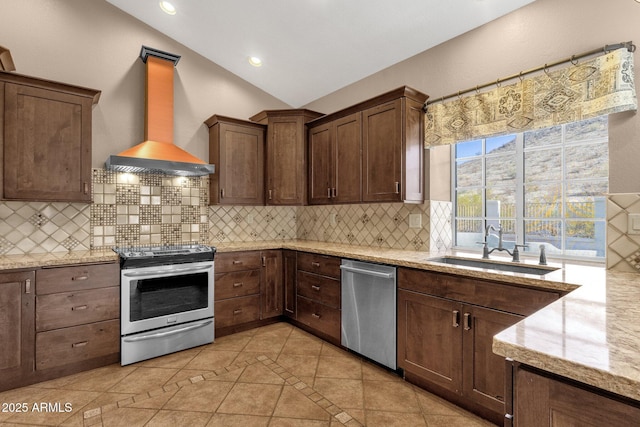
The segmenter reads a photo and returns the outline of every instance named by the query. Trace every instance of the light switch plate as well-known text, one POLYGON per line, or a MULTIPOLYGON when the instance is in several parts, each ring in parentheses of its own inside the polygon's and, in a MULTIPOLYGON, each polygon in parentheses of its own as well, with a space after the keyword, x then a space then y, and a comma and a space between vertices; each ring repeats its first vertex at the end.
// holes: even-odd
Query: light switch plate
POLYGON ((409 214, 409 227, 412 228, 421 228, 422 226, 422 215, 420 214, 409 214))
POLYGON ((630 214, 632 213, 628 214, 628 225, 627 234, 633 234, 635 235, 640 234, 640 214, 630 214))

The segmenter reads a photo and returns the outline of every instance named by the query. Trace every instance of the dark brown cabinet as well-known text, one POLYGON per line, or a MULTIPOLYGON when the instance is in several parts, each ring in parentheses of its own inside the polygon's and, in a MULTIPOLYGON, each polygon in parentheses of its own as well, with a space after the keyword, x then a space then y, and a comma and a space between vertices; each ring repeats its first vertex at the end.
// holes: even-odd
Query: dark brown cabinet
POLYGON ((614 426, 619 427, 637 427, 640 421, 640 402, 622 398, 601 390, 557 377, 520 365, 515 367, 513 395, 513 418, 506 418, 505 426, 528 427, 572 427, 576 426, 587 427, 614 426))
POLYGON ((252 116, 250 120, 267 126, 266 151, 266 205, 304 205, 307 201, 307 129, 305 125, 308 121, 323 115, 313 111, 301 109, 299 110, 267 110, 252 116))
POLYGON ((505 413, 505 379, 506 373, 504 359, 492 352, 493 336, 540 308, 560 297, 559 293, 412 269, 398 268, 398 366, 404 370, 406 378, 485 417, 500 423, 505 413))
POLYGON ((297 321, 319 336, 335 344, 340 344, 341 332, 341 299, 340 258, 312 253, 298 252, 297 257, 296 301, 297 321))
POLYGON ((292 250, 283 250, 283 299, 284 297, 283 306, 283 311, 285 316, 294 319, 296 318, 296 286, 297 264, 297 252, 292 250))
POLYGON ((3 199, 79 202, 91 202, 91 163, 92 107, 99 100, 99 91, 4 72, 0 72, 0 143, 3 155, 2 194, 3 199))
POLYGON ((262 265, 261 278, 261 318, 264 319, 282 315, 283 313, 283 275, 282 250, 267 250, 261 252, 262 265))
POLYGON ((356 113, 309 129, 309 204, 348 203, 357 203, 362 201, 362 183, 361 162, 362 148, 361 125, 361 113, 356 113))
POLYGON ((256 123, 215 115, 205 121, 209 129, 209 161, 217 167, 215 173, 210 175, 210 205, 264 205, 264 160, 265 126, 256 123))
POLYGON ((34 371, 34 354, 35 331, 34 323, 35 313, 35 275, 34 271, 14 273, 0 273, 0 341, 2 345, 0 349, 0 391, 6 390, 20 386, 26 383, 25 378, 29 377, 34 371))

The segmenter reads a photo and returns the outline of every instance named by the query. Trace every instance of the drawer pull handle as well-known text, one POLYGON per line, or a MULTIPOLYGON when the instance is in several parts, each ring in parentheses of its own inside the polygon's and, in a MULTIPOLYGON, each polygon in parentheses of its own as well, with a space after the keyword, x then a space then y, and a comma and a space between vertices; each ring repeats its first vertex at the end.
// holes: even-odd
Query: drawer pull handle
POLYGON ((31 279, 26 279, 25 282, 25 294, 30 294, 31 292, 31 279))
POLYGON ((88 341, 84 341, 80 342, 74 343, 72 345, 72 348, 84 347, 85 346, 88 344, 88 341))
POLYGON ((83 275, 81 276, 74 276, 72 277, 72 281, 81 281, 89 279, 87 275, 83 275))
POLYGON ((453 310, 452 314, 453 314, 452 322, 452 326, 455 328, 459 327, 459 311, 457 310, 453 310))
POLYGON ((237 282, 239 283, 234 283, 233 286, 235 288, 242 287, 243 285, 243 283, 241 282, 237 282))
POLYGON ((241 265, 243 262, 240 260, 235 260, 231 262, 233 263, 231 264, 236 265, 241 265))
POLYGON ((312 262, 311 265, 314 267, 320 267, 320 263, 316 262, 312 262))
POLYGON ((76 306, 72 307, 72 311, 76 311, 85 310, 88 308, 87 305, 79 305, 81 306, 76 306))
POLYGON ((471 314, 469 313, 465 313, 464 316, 464 330, 468 331, 469 330, 471 329, 471 314))
POLYGON ((395 193, 398 194, 400 193, 400 182, 395 182, 395 193))
POLYGON ((240 314, 242 313, 242 309, 235 309, 233 312, 234 315, 240 314))
POLYGON ((311 288, 316 291, 320 291, 320 286, 314 285, 312 285, 311 288))
POLYGON ((312 317, 317 318, 315 319, 319 319, 322 317, 318 314, 314 313, 312 313, 312 317))

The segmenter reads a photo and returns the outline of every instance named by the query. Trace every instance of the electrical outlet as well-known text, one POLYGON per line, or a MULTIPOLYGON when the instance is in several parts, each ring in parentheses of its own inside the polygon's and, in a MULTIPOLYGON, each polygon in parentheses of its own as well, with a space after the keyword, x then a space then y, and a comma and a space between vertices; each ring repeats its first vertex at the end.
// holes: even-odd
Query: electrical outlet
POLYGON ((409 227, 412 228, 422 228, 422 215, 420 214, 410 214, 409 217, 409 227))

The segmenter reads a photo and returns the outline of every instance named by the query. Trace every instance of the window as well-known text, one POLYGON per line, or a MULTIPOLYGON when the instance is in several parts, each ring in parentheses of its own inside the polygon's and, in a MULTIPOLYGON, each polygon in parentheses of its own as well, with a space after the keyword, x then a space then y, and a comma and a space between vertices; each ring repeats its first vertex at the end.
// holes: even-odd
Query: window
MULTIPOLYGON (((478 248, 488 225, 501 226, 503 233, 503 246, 511 250, 516 243, 527 245, 525 252, 539 253, 539 245, 544 245, 548 255, 597 259, 604 260, 606 245, 605 196, 608 190, 608 122, 606 116, 529 132, 458 143, 453 146, 454 234, 455 246, 461 248, 478 248)), ((490 247, 497 247, 498 240, 493 231, 488 241, 490 247)))

